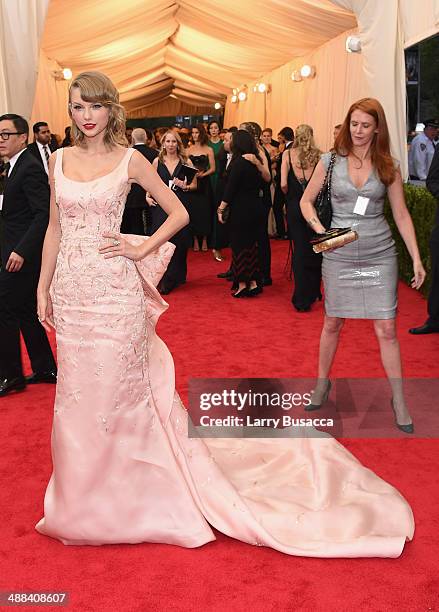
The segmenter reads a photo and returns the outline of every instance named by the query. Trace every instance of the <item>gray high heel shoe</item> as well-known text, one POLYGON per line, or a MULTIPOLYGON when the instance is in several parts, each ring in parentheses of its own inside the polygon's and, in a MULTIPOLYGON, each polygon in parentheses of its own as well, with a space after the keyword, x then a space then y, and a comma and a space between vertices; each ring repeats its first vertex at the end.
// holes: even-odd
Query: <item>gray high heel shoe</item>
POLYGON ((320 409, 324 403, 328 400, 329 395, 332 385, 331 381, 328 379, 327 385, 325 390, 322 396, 321 402, 319 404, 315 403, 311 403, 303 409, 306 411, 311 411, 320 409))
POLYGON ((414 427, 413 423, 402 425, 404 424, 399 424, 397 421, 395 408, 394 407, 394 402, 392 397, 390 401, 392 409, 395 415, 395 423, 398 429, 405 433, 409 434, 413 434, 414 432, 414 427))

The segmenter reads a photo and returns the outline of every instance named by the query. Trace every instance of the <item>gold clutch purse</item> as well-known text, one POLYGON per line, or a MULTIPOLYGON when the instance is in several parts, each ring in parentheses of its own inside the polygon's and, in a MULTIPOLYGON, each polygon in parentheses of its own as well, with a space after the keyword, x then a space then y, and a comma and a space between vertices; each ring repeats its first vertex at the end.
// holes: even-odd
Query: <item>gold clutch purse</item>
POLYGON ((315 253, 321 253, 325 251, 339 248, 358 239, 358 233, 350 228, 333 228, 322 234, 320 234, 315 238, 311 240, 312 248, 315 253))

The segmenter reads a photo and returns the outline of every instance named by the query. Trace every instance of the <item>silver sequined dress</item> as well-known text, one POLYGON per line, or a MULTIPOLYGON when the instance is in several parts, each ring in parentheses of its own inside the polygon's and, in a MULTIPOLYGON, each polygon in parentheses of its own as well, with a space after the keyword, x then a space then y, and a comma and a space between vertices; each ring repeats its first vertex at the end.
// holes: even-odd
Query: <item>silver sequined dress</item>
MULTIPOLYGON (((348 158, 337 156, 333 170, 331 199, 333 211, 331 227, 351 227, 357 231, 359 240, 328 253, 324 253, 322 271, 325 290, 325 311, 328 316, 344 318, 390 319, 395 317, 397 304, 397 289, 398 275, 396 250, 390 229, 383 212, 386 188, 373 169, 364 185, 359 190, 353 185, 348 170, 348 158), (364 215, 353 213, 359 195, 370 199, 364 215)), ((326 169, 330 160, 330 152, 321 156, 326 169)))

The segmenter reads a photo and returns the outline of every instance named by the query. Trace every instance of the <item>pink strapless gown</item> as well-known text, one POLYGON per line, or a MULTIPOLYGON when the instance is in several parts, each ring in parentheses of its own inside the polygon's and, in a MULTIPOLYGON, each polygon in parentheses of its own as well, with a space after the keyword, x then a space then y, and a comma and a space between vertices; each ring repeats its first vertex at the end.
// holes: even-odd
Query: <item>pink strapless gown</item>
POLYGON ((362 465, 333 438, 273 439, 188 439, 187 434, 187 413, 175 391, 173 359, 155 332, 156 319, 168 307, 155 288, 175 248, 168 243, 138 264, 124 258, 105 259, 97 252, 103 231, 118 231, 128 190, 127 170, 132 148, 113 172, 97 180, 84 183, 73 181, 62 175, 62 149, 57 152, 55 179, 62 231, 61 245, 52 287, 57 336, 59 368, 52 437, 53 471, 45 496, 43 517, 36 530, 70 545, 157 542, 195 548, 215 539, 211 526, 232 537, 253 545, 268 546, 291 555, 319 557, 398 557, 407 539, 412 539, 414 524, 411 508, 399 492, 362 465))

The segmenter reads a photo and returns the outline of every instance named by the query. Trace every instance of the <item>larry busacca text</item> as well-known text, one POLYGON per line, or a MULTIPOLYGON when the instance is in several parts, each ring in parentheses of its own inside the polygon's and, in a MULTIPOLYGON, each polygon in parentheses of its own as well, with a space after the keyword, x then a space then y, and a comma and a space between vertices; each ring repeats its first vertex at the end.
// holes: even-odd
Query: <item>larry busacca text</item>
POLYGON ((244 417, 233 416, 229 415, 221 418, 202 415, 199 421, 200 426, 213 427, 260 427, 269 428, 304 427, 333 427, 334 423, 332 418, 294 418, 289 415, 283 415, 282 417, 258 418, 248 414, 244 417))

